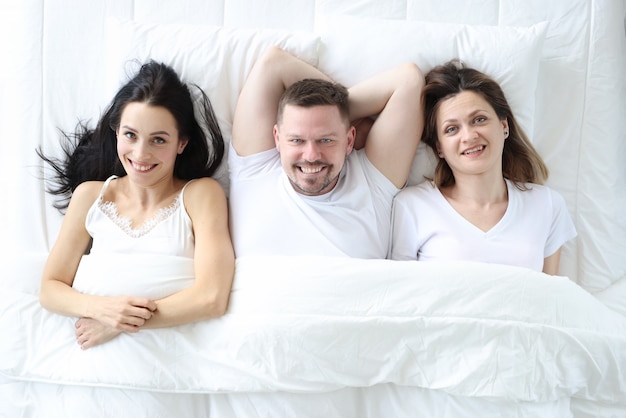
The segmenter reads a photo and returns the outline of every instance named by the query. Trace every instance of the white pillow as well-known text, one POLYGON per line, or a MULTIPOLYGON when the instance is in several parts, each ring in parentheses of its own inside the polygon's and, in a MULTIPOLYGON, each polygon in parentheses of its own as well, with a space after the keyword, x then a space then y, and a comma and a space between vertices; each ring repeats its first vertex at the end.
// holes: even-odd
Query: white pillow
MULTIPOLYGON (((376 19, 372 18, 321 14, 316 17, 315 30, 321 37, 319 67, 332 78, 348 87, 381 71, 409 61, 416 62, 425 74, 436 65, 442 64, 454 58, 460 58, 469 66, 486 73, 499 82, 519 123, 527 134, 532 134, 535 105, 535 92, 541 52, 548 25, 545 21, 529 27, 484 26, 435 23, 416 21, 376 19)), ((431 175, 436 161, 431 151, 421 144, 409 179, 409 185, 423 181, 423 174, 431 175)))
MULTIPOLYGON (((173 67, 183 81, 199 85, 209 97, 214 108, 226 141, 230 141, 233 117, 237 99, 246 77, 257 58, 270 46, 277 45, 316 66, 319 37, 311 33, 264 29, 240 29, 203 25, 169 24, 147 24, 129 21, 124 22, 110 18, 106 23, 107 46, 106 59, 107 84, 105 89, 107 96, 101 99, 103 103, 109 103, 116 92, 139 68, 138 63, 143 63, 151 59, 163 62, 173 67)), ((215 177, 228 193, 228 176, 225 157, 222 165, 215 177)))

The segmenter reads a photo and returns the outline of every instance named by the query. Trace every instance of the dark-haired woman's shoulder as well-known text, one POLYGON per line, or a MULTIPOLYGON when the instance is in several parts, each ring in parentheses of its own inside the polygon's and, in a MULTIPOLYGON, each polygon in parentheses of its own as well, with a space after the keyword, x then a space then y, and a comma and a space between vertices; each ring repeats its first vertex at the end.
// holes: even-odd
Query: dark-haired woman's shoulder
POLYGON ((67 256, 75 250, 77 251, 74 255, 78 257, 83 254, 87 247, 91 238, 86 228, 86 223, 88 212, 99 196, 104 182, 90 181, 81 184, 74 190, 64 217, 63 223, 55 247, 60 249, 59 252, 67 256))
POLYGON ((85 213, 98 198, 102 189, 104 182, 102 181, 88 181, 82 183, 78 186, 76 188, 72 194, 68 210, 69 212, 73 208, 82 208, 85 213))
POLYGON ((221 185, 215 179, 207 177, 202 177, 191 181, 186 185, 183 196, 184 205, 188 213, 193 220, 195 214, 202 213, 208 209, 220 212, 226 208, 226 195, 221 185))

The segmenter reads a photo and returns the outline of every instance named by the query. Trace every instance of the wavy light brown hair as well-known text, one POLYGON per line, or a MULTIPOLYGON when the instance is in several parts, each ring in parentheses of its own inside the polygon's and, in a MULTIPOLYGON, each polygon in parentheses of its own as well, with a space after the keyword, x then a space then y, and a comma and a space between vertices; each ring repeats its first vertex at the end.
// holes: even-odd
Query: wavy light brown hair
MULTIPOLYGON (((499 84, 489 76, 477 70, 466 67, 460 60, 456 59, 434 68, 425 75, 425 86, 422 91, 422 98, 425 115, 425 125, 422 136, 422 141, 428 145, 438 157, 437 146, 438 139, 437 116, 441 102, 464 91, 471 91, 477 93, 491 105, 500 120, 507 119, 509 128, 509 135, 504 143, 502 162, 502 168, 503 176, 511 181, 521 190, 526 190, 525 183, 543 184, 549 175, 548 169, 543 160, 517 122, 499 84)), ((433 180, 439 188, 453 185, 455 181, 451 168, 443 158, 439 158, 433 180)))

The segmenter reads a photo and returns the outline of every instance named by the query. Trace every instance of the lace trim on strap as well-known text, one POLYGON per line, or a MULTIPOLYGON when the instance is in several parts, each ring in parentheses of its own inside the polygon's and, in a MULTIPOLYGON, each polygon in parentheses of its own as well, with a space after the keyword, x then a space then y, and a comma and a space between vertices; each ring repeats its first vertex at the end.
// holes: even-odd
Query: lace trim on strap
POLYGON ((132 227, 132 221, 128 218, 119 216, 116 204, 110 201, 104 202, 101 199, 98 205, 102 211, 108 218, 128 235, 134 238, 138 238, 147 234, 160 223, 172 215, 180 206, 180 199, 176 198, 169 206, 158 209, 155 215, 143 223, 140 228, 136 229, 132 227))

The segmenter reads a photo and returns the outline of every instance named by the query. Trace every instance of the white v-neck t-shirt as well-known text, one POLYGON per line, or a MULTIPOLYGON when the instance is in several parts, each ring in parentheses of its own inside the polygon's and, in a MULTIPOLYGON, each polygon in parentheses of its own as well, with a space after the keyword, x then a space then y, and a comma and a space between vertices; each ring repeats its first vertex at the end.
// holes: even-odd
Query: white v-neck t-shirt
POLYGON ((562 196, 547 186, 528 184, 529 190, 521 191, 506 179, 508 194, 508 205, 505 213, 498 223, 485 232, 461 216, 450 204, 435 185, 429 181, 405 189, 397 195, 394 201, 390 258, 398 260, 463 260, 520 266, 542 271, 545 258, 553 254, 567 241, 576 236, 576 231, 562 196))

